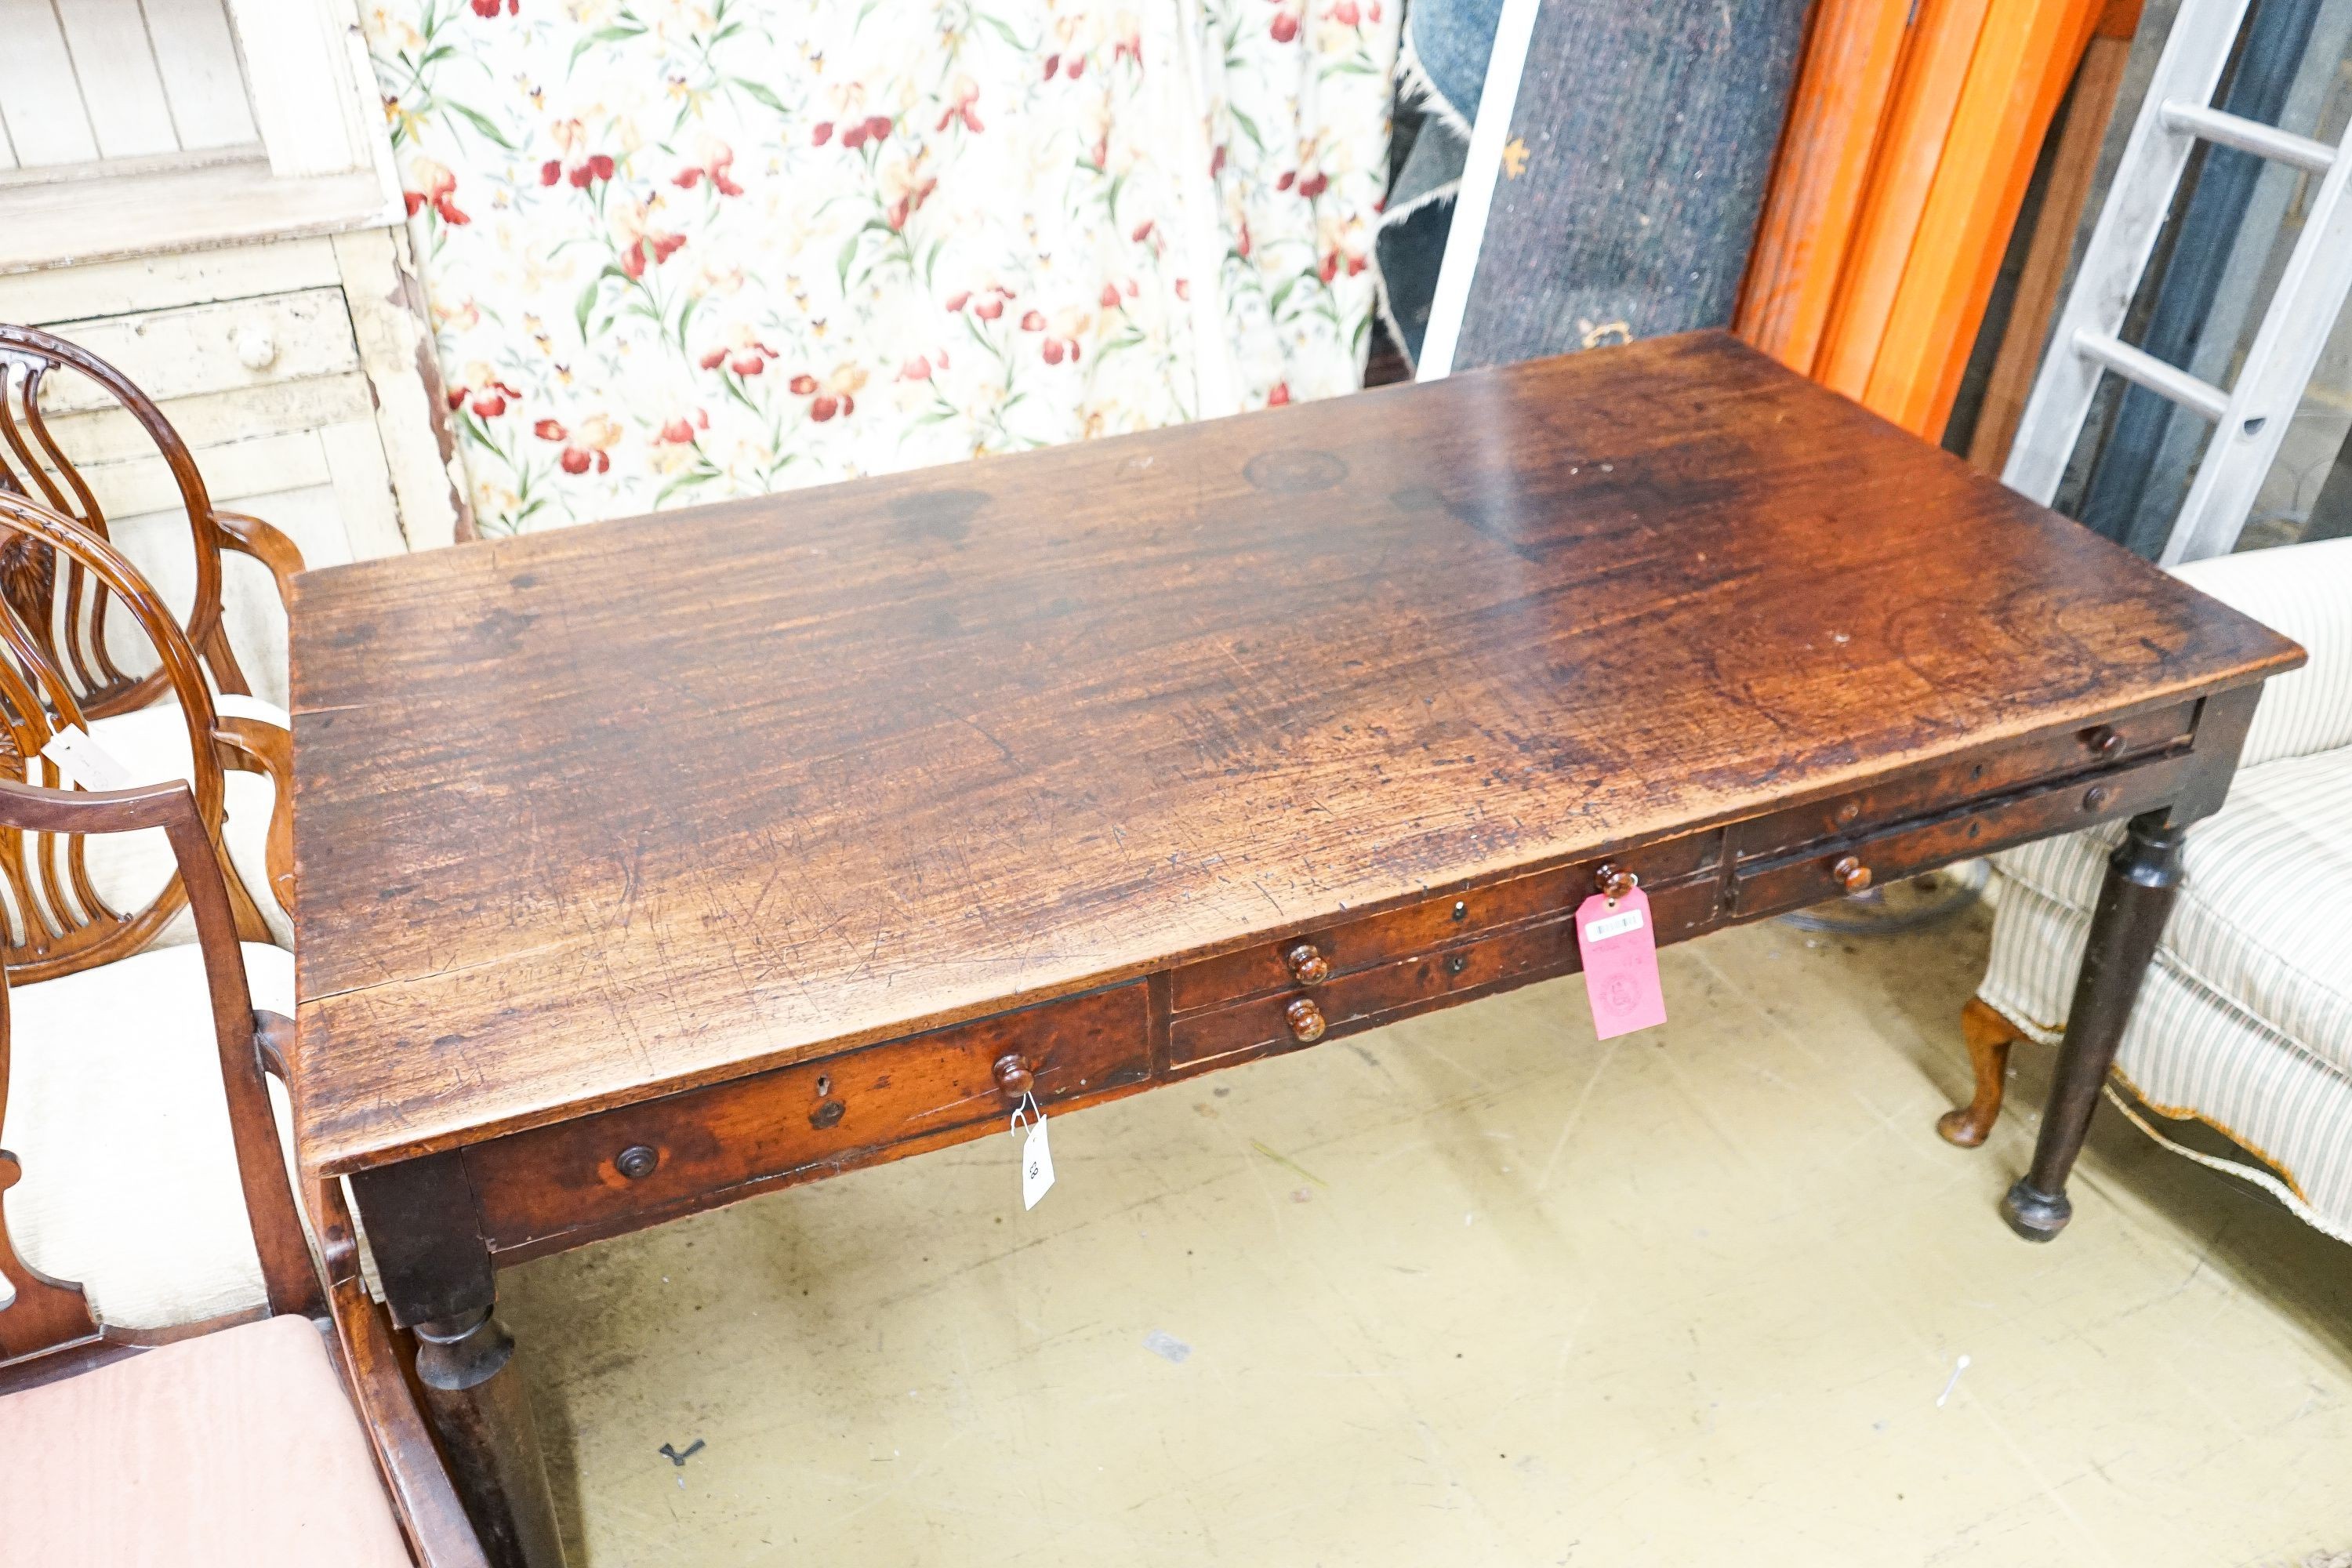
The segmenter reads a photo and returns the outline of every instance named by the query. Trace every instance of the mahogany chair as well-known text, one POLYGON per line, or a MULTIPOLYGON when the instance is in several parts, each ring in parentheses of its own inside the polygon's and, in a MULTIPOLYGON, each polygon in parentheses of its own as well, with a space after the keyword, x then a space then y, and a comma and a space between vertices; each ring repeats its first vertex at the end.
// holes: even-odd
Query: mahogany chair
MULTIPOLYGON (((201 938, 183 857, 161 829, 89 833, 0 827, 0 949, 19 1014, 49 1036, 81 1039, 82 1092, 100 1103, 189 1104, 207 1093, 199 1058, 171 1047, 201 1016, 206 957, 199 945, 152 942, 175 920, 201 938), (113 895, 126 882, 138 892, 131 900, 113 895)), ((17 1235, 36 1234, 56 1272, 74 1278, 87 1262, 112 1263, 111 1240, 143 1213, 167 1221, 132 1258, 105 1271, 112 1321, 142 1331, 164 1331, 264 1306, 268 1291, 231 1189, 185 1176, 226 1158, 220 1130, 193 1112, 163 1114, 133 1161, 100 1153, 96 1142, 72 1144, 56 1157, 57 1183, 16 1210, 17 1235)), ((240 967, 272 1011, 291 1013, 294 989, 292 953, 268 942, 252 898, 226 865, 221 830, 225 751, 237 746, 282 755, 283 732, 216 714, 188 641, 127 562, 107 542, 24 499, 0 494, 0 547, 35 541, 117 596, 152 645, 182 725, 185 773, 131 782, 184 788, 210 849, 234 938, 245 940, 240 967)), ((73 683, 11 604, 0 599, 0 779, 53 788, 68 782, 44 752, 82 720, 73 683)), ((273 858, 283 869, 290 859, 290 801, 282 796, 273 825, 273 858)))
MULTIPOLYGON (((282 603, 290 603, 290 579, 304 568, 299 550, 282 532, 259 519, 215 508, 186 445, 151 399, 112 365, 68 342, 37 328, 0 322, 0 489, 38 501, 102 538, 109 538, 108 520, 85 479, 55 438, 40 408, 43 391, 58 371, 73 372, 106 395, 143 428, 172 473, 188 520, 194 549, 194 594, 182 626, 223 693, 249 696, 251 689, 223 630, 223 552, 249 555, 270 572, 282 603)), ((105 593, 94 587, 86 604, 81 596, 84 585, 68 565, 61 600, 52 564, 37 551, 0 552, 0 594, 26 616, 42 619, 42 630, 88 695, 84 710, 95 720, 135 710, 163 697, 166 683, 160 669, 134 675, 120 668, 104 639, 105 593), (63 613, 53 633, 42 611, 55 601, 63 613)))
POLYGON ((338 1183, 308 1188, 320 1262, 314 1265, 282 1159, 267 1074, 285 1078, 290 1019, 254 1008, 215 841, 194 794, 183 782, 87 795, 0 781, 0 826, 11 837, 158 831, 166 836, 193 910, 201 961, 173 1027, 142 1036, 66 1017, 36 1000, 62 983, 12 988, 0 978, 0 1545, 11 1562, 485 1568, 485 1562, 411 1392, 393 1334, 361 1279, 352 1221, 338 1183), (243 1218, 265 1292, 258 1307, 205 1332, 130 1333, 106 1323, 112 1288, 81 1264, 124 1265, 149 1248, 188 1206, 173 1189, 203 1187, 243 1218), (59 1279, 46 1226, 61 1195, 54 1189, 111 1168, 124 1219, 108 1257, 84 1256, 72 1268, 89 1286, 59 1279))
MULTIPOLYGON (((249 555, 268 570, 283 607, 303 560, 291 541, 266 521, 215 506, 188 447, 152 401, 111 364, 65 340, 36 328, 0 323, 0 493, 39 503, 99 539, 113 542, 106 512, 43 414, 43 396, 68 386, 93 388, 142 428, 172 474, 186 517, 193 558, 193 594, 178 623, 210 679, 216 709, 236 719, 287 731, 284 711, 252 697, 249 682, 232 648, 224 620, 225 552, 249 555)), ((75 690, 81 719, 90 735, 135 778, 190 777, 182 722, 173 712, 175 679, 163 666, 141 669, 121 641, 121 621, 109 613, 118 595, 71 558, 61 562, 43 542, 18 536, 0 544, 0 596, 75 690)), ((255 881, 264 878, 275 759, 241 746, 226 757, 227 835, 234 858, 255 881)), ((264 906, 257 911, 272 938, 291 946, 290 919, 264 906)), ((149 876, 160 881, 165 874, 158 847, 144 855, 149 876)), ((190 929, 181 921, 163 932, 163 941, 187 941, 190 929)))
MULTIPOLYGON (((146 638, 167 699, 131 717, 152 734, 144 747, 110 757, 117 784, 184 780, 226 859, 236 931, 247 942, 268 942, 274 933, 237 868, 259 875, 283 913, 291 908, 291 747, 289 731, 264 719, 220 713, 188 637, 141 574, 108 541, 37 503, 0 491, 0 561, 41 559, 122 608, 117 618, 146 638), (233 777, 260 784, 264 799, 246 802, 247 821, 259 820, 259 846, 241 846, 225 829, 233 777), (237 764, 257 772, 232 776, 237 764)), ((13 836, 0 847, 0 955, 19 984, 47 980, 129 957, 164 939, 193 937, 183 883, 161 834, 140 834, 115 841, 13 836)), ((120 733, 89 718, 87 689, 43 627, 12 598, 0 593, 0 771, 28 784, 58 785, 69 782, 56 762, 64 745, 90 735, 101 743, 120 733)))

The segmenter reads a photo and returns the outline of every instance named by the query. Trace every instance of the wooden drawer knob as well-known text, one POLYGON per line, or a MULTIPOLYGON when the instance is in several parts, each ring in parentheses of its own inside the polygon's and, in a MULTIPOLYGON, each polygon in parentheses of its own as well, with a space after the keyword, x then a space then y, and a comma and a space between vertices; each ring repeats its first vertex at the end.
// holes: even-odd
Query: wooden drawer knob
POLYGON ((2108 725, 2098 725, 2084 731, 2082 739, 2086 747, 2102 759, 2110 759, 2119 753, 2125 743, 2125 738, 2117 731, 2108 725))
POLYGON ((1314 985, 1328 978, 1331 970, 1328 960, 1313 942, 1301 942, 1288 949, 1284 957, 1284 962, 1294 981, 1302 985, 1314 985))
POLYGON ((632 1181, 641 1180, 653 1173, 659 1164, 659 1158, 656 1151, 646 1145, 638 1144, 627 1147, 617 1155, 614 1164, 622 1175, 632 1181))
POLYGON ((1290 1003, 1285 1011, 1285 1018, 1295 1038, 1303 1043, 1312 1043, 1322 1037, 1327 1029, 1327 1023, 1317 1004, 1309 998, 1299 998, 1290 1003))
POLYGON ((1008 1101, 1016 1103, 1034 1089, 1034 1075, 1032 1067, 1024 1058, 1015 1053, 1009 1053, 997 1059, 993 1065, 993 1077, 1001 1093, 1008 1101))
POLYGON ((1835 861, 1831 868, 1831 876, 1848 895, 1863 892, 1872 885, 1873 874, 1870 868, 1853 855, 1845 855, 1835 861))
POLYGON ((1638 875, 1612 861, 1604 863, 1595 870, 1594 884, 1596 891, 1612 900, 1622 899, 1638 885, 1638 875))

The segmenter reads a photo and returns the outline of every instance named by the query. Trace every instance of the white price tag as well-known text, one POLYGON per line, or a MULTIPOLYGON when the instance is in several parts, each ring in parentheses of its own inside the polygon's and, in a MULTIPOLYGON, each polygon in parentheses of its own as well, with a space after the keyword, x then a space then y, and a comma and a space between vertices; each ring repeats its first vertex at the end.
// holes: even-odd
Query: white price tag
POLYGON ((1643 910, 1636 908, 1628 908, 1618 913, 1588 922, 1585 932, 1587 941, 1595 942, 1641 929, 1644 920, 1643 910))
POLYGON ((1045 1116, 1040 1112, 1036 1121, 1028 1127, 1022 1152, 1022 1188, 1024 1210, 1034 1208, 1054 1184, 1055 1175, 1045 1116))
POLYGON ((56 732, 39 754, 58 768, 66 784, 94 791, 110 791, 134 787, 137 782, 126 768, 89 734, 78 726, 68 726, 56 732))

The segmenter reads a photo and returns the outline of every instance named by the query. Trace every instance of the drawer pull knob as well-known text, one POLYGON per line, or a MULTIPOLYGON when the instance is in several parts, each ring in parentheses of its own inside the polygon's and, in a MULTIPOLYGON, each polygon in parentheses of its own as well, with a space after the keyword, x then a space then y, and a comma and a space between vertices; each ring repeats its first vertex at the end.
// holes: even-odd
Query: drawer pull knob
POLYGON ((1007 1101, 1016 1104, 1034 1089, 1034 1070, 1025 1058, 1014 1053, 1009 1053, 996 1059, 992 1069, 995 1083, 1007 1101))
POLYGON ((1469 961, 1466 954, 1457 952, 1447 957, 1444 962, 1445 973, 1450 976, 1459 976, 1467 969, 1469 961))
POLYGON ((1596 891, 1611 900, 1622 899, 1639 885, 1639 876, 1612 861, 1603 863, 1595 872, 1594 884, 1596 891))
POLYGON ((845 1112, 845 1106, 838 1100, 828 1100, 820 1104, 809 1119, 813 1127, 822 1130, 830 1129, 840 1121, 845 1112))
POLYGON ((1329 977, 1330 968, 1328 959, 1312 942, 1302 942, 1289 948, 1284 958, 1286 966, 1295 981, 1301 985, 1316 985, 1329 977))
POLYGON ((2103 759, 2114 758, 2124 748, 2125 738, 2109 725, 2097 725, 2083 732, 2082 739, 2088 749, 2103 759))
POLYGON ((271 333, 264 328, 247 327, 236 331, 232 339, 232 347, 241 364, 250 371, 258 372, 268 369, 278 358, 278 349, 271 333))
POLYGON ((1831 868, 1831 875, 1844 892, 1850 895, 1865 891, 1873 883, 1873 874, 1870 868, 1853 855, 1845 855, 1835 860, 1831 868))
POLYGON ((1836 809, 1834 816, 1835 824, 1842 826, 1850 825, 1857 819, 1861 811, 1860 802, 1849 800, 1836 809))
POLYGON ((2102 784, 2091 787, 2084 795, 2083 804, 2085 810, 2095 811, 2102 809, 2116 795, 2113 786, 2102 784))
POLYGON ((1291 1002, 1285 1010, 1285 1018, 1295 1038, 1303 1043, 1312 1043, 1322 1037, 1327 1029, 1327 1022, 1316 1003, 1310 999, 1300 998, 1291 1002))
POLYGON ((653 1173, 660 1163, 656 1151, 648 1146, 638 1144, 625 1149, 615 1158, 615 1166, 625 1177, 633 1181, 641 1180, 653 1173))

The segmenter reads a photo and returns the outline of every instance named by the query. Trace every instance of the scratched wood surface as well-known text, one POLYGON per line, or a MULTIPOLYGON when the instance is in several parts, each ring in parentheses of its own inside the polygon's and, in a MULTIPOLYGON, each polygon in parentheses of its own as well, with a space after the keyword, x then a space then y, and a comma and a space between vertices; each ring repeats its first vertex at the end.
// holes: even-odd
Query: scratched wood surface
POLYGON ((2296 662, 2293 646, 1718 333, 1666 339, 1132 437, 313 573, 299 580, 294 615, 301 1139, 317 1169, 362 1168, 1105 984, 1311 923, 1791 803, 1972 744, 2221 688, 2296 662))

